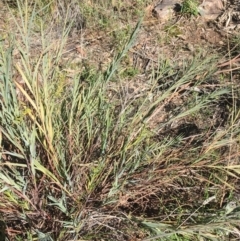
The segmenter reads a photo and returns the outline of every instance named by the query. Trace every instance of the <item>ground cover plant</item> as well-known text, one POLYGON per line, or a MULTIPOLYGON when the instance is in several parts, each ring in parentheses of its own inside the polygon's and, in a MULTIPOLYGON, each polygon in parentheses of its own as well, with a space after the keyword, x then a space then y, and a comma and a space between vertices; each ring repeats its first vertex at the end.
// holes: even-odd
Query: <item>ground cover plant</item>
POLYGON ((199 3, 195 0, 185 0, 184 2, 183 0, 182 8, 181 12, 186 14, 195 15, 195 16, 198 15, 198 5, 199 3))
MULTIPOLYGON (((238 36, 227 38, 220 51, 214 51, 213 46, 207 54, 200 47, 192 54, 177 58, 172 52, 180 53, 180 45, 176 47, 175 39, 182 35, 183 25, 174 24, 171 32, 166 26, 154 37, 158 45, 174 46, 168 54, 145 46, 148 51, 153 52, 156 58, 147 58, 145 52, 140 52, 139 42, 153 38, 143 30, 157 24, 154 19, 146 19, 149 1, 122 2, 106 1, 50 1, 32 1, 18 1, 14 4, 1 3, 5 19, 0 24, 0 140, 1 144, 0 193, 0 240, 176 240, 238 240, 240 236, 239 223, 239 173, 240 169, 239 158, 239 79, 237 50, 239 46, 238 36)), ((189 18, 184 15, 184 28, 189 18)))

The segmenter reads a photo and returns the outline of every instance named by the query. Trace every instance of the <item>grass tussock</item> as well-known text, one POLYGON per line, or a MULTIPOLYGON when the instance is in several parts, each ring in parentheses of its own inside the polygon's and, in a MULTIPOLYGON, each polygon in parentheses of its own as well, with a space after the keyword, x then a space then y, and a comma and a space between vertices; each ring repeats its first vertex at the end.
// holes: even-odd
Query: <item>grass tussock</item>
MULTIPOLYGON (((125 78, 133 78, 139 71, 126 72, 126 59, 135 43, 142 26, 142 19, 130 27, 106 69, 100 70, 94 65, 80 65, 63 60, 69 36, 73 36, 72 27, 78 28, 74 21, 69 22, 68 15, 64 15, 64 28, 55 30, 62 36, 58 42, 49 32, 47 19, 43 20, 40 13, 45 9, 49 10, 50 5, 40 0, 33 5, 18 1, 18 11, 13 7, 7 9, 12 17, 17 34, 9 33, 0 41, 0 140, 1 144, 0 195, 1 228, 0 240, 75 240, 227 240, 237 240, 239 236, 239 203, 238 190, 240 166, 239 161, 239 108, 237 88, 231 83, 220 83, 213 86, 211 82, 215 77, 218 56, 212 55, 203 58, 200 53, 179 67, 177 62, 170 62, 167 56, 160 56, 157 64, 150 72, 148 76, 150 87, 139 95, 129 96, 124 84, 125 78), (199 86, 212 86, 205 91, 201 91, 199 86), (70 68, 75 70, 73 75, 69 75, 70 68), (218 112, 219 118, 210 118, 218 112)), ((143 2, 137 1, 134 10, 143 8, 143 2)), ((82 13, 91 11, 84 6, 82 13)), ((98 5, 100 11, 105 1, 98 5)), ((96 4, 93 0, 89 8, 96 4)))

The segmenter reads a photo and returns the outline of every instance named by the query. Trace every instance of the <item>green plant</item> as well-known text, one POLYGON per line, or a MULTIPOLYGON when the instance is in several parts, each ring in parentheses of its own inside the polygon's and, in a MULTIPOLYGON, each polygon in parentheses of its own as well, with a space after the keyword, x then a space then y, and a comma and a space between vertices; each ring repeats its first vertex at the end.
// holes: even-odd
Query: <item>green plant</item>
POLYGON ((197 16, 198 14, 198 1, 196 0, 184 0, 182 4, 181 12, 184 14, 188 14, 190 15, 197 16))
MULTIPOLYGON (((179 64, 179 58, 175 62, 163 54, 159 55, 158 61, 151 59, 154 64, 145 75, 149 88, 138 95, 128 95, 124 83, 141 79, 145 76, 131 65, 132 49, 142 29, 142 21, 115 34, 110 43, 118 46, 114 56, 102 73, 89 59, 82 64, 75 65, 69 61, 62 61, 71 26, 67 27, 66 20, 59 41, 48 36, 46 28, 48 21, 36 13, 42 11, 36 5, 31 12, 27 5, 19 5, 18 15, 11 16, 14 20, 16 37, 9 33, 0 43, 0 194, 1 234, 12 240, 122 240, 138 238, 145 240, 220 240, 234 236, 239 239, 239 205, 231 202, 235 199, 234 188, 238 186, 239 174, 239 111, 237 107, 236 89, 222 83, 200 93, 196 91, 206 85, 215 75, 218 57, 210 54, 205 58, 200 54, 179 64), (223 104, 227 105, 229 115, 225 119, 226 123, 223 129, 207 124, 215 108, 223 104), (193 123, 199 133, 189 134, 184 127, 193 123), (233 100, 231 105, 224 102, 225 98, 233 100), (206 122, 204 128, 197 121, 206 122), (38 27, 36 31, 36 16, 38 27), (74 69, 74 74, 68 75, 74 69)), ((90 10, 105 5, 93 1, 94 6, 88 6, 89 14, 93 14, 90 10)), ((170 35, 178 35, 178 28, 166 28, 170 35)), ((113 11, 107 2, 105 13, 113 11)), ((141 6, 144 1, 137 1, 141 6)))

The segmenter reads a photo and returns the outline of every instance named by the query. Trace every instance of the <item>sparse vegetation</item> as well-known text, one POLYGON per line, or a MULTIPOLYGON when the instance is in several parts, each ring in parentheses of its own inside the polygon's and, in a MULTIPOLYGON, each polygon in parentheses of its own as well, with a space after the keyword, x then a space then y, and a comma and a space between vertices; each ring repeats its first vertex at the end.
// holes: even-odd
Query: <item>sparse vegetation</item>
MULTIPOLYGON (((239 240, 239 211, 239 140, 240 136, 239 119, 239 83, 227 72, 217 73, 221 55, 213 52, 206 55, 199 50, 193 57, 177 59, 154 50, 158 61, 148 58, 134 45, 148 38, 141 31, 148 22, 142 17, 146 7, 145 1, 122 2, 106 1, 81 1, 77 17, 73 14, 69 23, 69 12, 60 14, 55 7, 66 2, 55 0, 50 4, 39 0, 32 3, 18 0, 18 8, 2 8, 8 21, 0 24, 3 30, 0 36, 0 141, 1 145, 0 192, 0 240, 55 240, 59 241, 72 240, 200 240, 239 240), (78 20, 86 29, 79 28, 78 20), (103 55, 101 61, 97 51, 103 55), (71 45, 77 38, 77 45, 71 45), (84 15, 80 18, 79 11, 84 15)), ((172 39, 181 33, 181 27, 177 25, 163 29, 172 39)), ((195 14, 193 5, 185 5, 186 13, 195 14)), ((227 49, 225 53, 231 56, 231 50, 227 49)))

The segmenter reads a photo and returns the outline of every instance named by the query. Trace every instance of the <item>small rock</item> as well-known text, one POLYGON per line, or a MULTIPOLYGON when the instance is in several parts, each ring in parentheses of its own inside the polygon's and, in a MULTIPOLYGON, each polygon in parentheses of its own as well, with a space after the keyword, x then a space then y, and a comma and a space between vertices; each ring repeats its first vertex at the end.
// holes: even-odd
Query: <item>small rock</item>
POLYGON ((194 52, 194 47, 191 43, 187 43, 187 47, 186 45, 187 49, 191 52, 194 52))
POLYGON ((174 12, 178 11, 182 8, 181 7, 179 3, 179 0, 162 0, 161 3, 157 4, 154 8, 152 12, 154 16, 161 20, 163 22, 165 22, 169 20, 173 17, 174 12))
POLYGON ((200 6, 199 4, 198 10, 200 15, 207 20, 212 20, 217 19, 218 16, 223 12, 224 8, 223 4, 223 0, 204 0, 202 4, 200 6))

